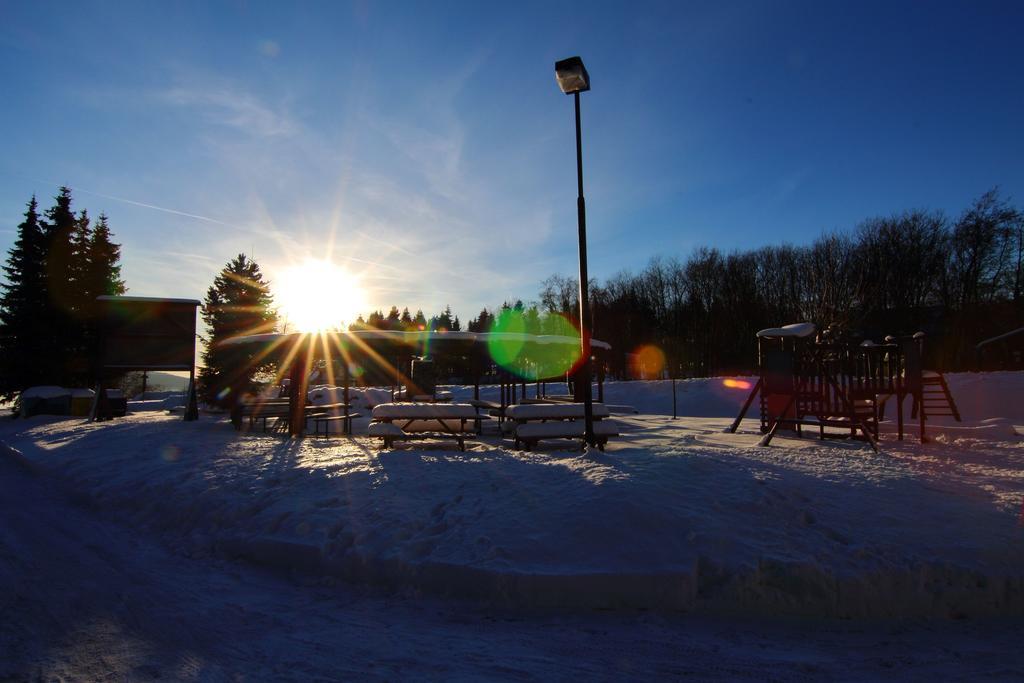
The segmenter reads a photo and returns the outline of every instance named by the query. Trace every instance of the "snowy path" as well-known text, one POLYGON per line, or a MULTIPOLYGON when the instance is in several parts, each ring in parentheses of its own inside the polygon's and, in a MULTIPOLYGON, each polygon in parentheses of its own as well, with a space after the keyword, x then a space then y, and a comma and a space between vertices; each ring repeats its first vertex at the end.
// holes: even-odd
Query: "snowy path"
POLYGON ((242 564, 180 556, 109 519, 104 513, 73 504, 48 476, 29 474, 3 453, 0 464, 0 679, 93 680, 392 680, 396 679, 605 680, 669 678, 691 675, 701 680, 1019 680, 1024 676, 1023 625, 1019 620, 939 621, 724 620, 647 613, 613 614, 598 612, 505 612, 461 602, 365 591, 344 585, 306 584, 273 576, 242 564))

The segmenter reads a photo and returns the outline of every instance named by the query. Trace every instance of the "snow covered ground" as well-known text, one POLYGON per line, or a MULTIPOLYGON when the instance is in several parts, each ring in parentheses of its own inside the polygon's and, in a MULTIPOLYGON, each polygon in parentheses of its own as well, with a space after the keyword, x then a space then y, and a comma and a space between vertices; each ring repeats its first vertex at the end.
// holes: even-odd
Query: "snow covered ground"
POLYGON ((625 429, 604 454, 584 460, 565 443, 520 453, 492 434, 463 454, 446 444, 420 444, 383 452, 366 437, 290 441, 274 435, 236 433, 221 419, 187 423, 155 411, 101 424, 44 417, 0 422, 0 439, 11 449, 0 463, 5 525, 0 541, 0 583, 16 587, 2 602, 7 675, 94 677, 87 671, 114 670, 129 678, 245 676, 340 677, 655 677, 695 672, 708 679, 754 678, 767 665, 783 680, 901 677, 1019 678, 1024 672, 1018 639, 1024 634, 1024 442, 1013 429, 1021 420, 1024 374, 952 375, 965 423, 934 426, 936 442, 922 446, 884 433, 879 456, 859 443, 778 437, 770 448, 757 448, 756 415, 735 435, 722 433, 747 392, 724 387, 720 380, 694 380, 679 384, 679 420, 671 420, 670 383, 610 383, 605 400, 638 407, 642 414, 617 416, 625 429), (121 648, 100 662, 95 654, 107 640, 121 648), (13 461, 28 463, 30 474, 13 469, 13 461))

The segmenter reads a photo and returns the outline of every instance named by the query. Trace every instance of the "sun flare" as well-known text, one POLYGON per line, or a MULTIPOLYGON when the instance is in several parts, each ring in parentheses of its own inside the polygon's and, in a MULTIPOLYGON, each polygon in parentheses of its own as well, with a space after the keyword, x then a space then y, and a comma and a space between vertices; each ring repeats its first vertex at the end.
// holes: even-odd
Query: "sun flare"
POLYGON ((279 275, 275 288, 275 299, 280 308, 281 321, 287 324, 288 331, 312 332, 330 330, 354 321, 365 307, 365 293, 357 277, 343 268, 331 262, 311 259, 289 268, 279 275))

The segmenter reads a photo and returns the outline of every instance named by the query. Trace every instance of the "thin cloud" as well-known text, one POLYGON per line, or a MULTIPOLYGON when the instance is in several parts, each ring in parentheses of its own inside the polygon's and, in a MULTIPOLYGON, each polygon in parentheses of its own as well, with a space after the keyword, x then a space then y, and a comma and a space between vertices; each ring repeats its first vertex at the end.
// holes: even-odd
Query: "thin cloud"
POLYGON ((157 93, 157 99, 173 106, 197 109, 208 120, 216 124, 226 126, 257 137, 272 137, 293 136, 299 132, 300 126, 286 114, 275 110, 250 93, 224 84, 196 86, 175 86, 157 93))

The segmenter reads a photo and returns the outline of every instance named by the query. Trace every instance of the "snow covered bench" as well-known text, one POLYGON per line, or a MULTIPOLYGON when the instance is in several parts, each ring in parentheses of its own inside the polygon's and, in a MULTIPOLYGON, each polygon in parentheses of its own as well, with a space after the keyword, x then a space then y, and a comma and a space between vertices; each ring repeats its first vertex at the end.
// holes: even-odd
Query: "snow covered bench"
POLYGON ((368 432, 371 437, 383 438, 383 448, 390 448, 395 441, 419 438, 453 438, 458 442, 460 450, 465 450, 464 442, 466 437, 476 435, 479 421, 487 418, 477 413, 475 408, 468 404, 425 403, 388 403, 375 406, 372 410, 373 422, 369 425, 368 432))
MULTIPOLYGON (((555 403, 553 404, 524 404, 507 407, 505 411, 506 417, 515 423, 512 432, 516 448, 522 442, 528 450, 540 440, 560 438, 585 438, 585 408, 583 403, 555 403)), ((609 437, 618 436, 618 425, 612 421, 604 422, 610 415, 608 406, 595 402, 592 406, 593 425, 594 433, 599 447, 603 449, 609 437)))
MULTIPOLYGON (((514 432, 516 447, 521 442, 525 444, 527 451, 540 440, 561 438, 580 439, 585 438, 585 420, 579 420, 568 420, 524 423, 517 425, 514 432)), ((618 426, 612 421, 595 420, 593 425, 594 434, 599 448, 603 450, 608 438, 619 435, 618 426)))

